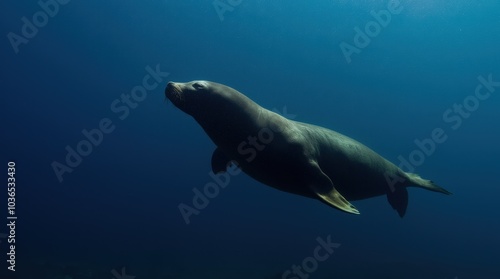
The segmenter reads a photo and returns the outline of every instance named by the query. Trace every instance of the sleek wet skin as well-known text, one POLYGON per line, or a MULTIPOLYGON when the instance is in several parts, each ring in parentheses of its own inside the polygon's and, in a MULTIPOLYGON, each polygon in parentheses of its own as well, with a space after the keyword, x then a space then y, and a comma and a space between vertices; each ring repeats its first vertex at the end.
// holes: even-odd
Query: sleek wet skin
POLYGON ((168 83, 165 93, 167 98, 177 107, 194 118, 217 146, 212 157, 212 169, 214 173, 225 171, 228 164, 232 161, 236 162, 244 172, 260 182, 280 190, 319 200, 333 207, 349 213, 359 214, 359 211, 347 200, 358 200, 383 195, 387 195, 390 204, 403 218, 408 204, 408 193, 406 187, 414 186, 446 194, 450 192, 415 174, 406 173, 364 145, 350 138, 326 128, 289 120, 260 106, 241 93, 225 85, 206 81, 194 81, 186 83, 168 83))

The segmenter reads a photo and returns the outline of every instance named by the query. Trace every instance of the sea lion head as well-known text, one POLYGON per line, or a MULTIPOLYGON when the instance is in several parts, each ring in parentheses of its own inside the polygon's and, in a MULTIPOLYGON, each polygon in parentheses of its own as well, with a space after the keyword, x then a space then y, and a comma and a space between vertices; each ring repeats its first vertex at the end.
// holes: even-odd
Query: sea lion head
POLYGON ((207 81, 192 81, 187 83, 169 82, 165 90, 165 95, 173 104, 184 112, 191 115, 196 111, 196 107, 198 107, 203 94, 206 94, 210 87, 207 81))
POLYGON ((240 101, 243 95, 237 91, 225 85, 213 82, 198 80, 184 83, 174 82, 168 82, 165 91, 165 96, 178 108, 184 112, 196 118, 203 117, 208 115, 212 116, 221 114, 221 112, 225 111, 227 112, 239 106, 240 101))

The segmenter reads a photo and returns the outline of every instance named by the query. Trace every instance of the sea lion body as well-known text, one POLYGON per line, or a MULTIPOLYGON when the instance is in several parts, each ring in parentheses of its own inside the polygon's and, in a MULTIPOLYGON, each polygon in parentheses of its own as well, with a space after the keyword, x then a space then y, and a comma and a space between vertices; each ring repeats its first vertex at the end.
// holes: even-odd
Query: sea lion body
POLYGON ((405 214, 408 201, 407 186, 415 186, 442 193, 449 194, 446 190, 414 174, 406 173, 396 166, 366 146, 344 135, 322 127, 290 120, 278 114, 263 108, 241 93, 225 85, 206 81, 193 81, 188 83, 168 83, 165 93, 174 105, 195 118, 217 147, 212 157, 212 169, 215 173, 224 171, 230 162, 236 162, 245 173, 264 184, 283 191, 319 200, 333 207, 349 213, 359 214, 358 210, 347 200, 359 200, 387 194, 389 202, 402 218, 405 214))

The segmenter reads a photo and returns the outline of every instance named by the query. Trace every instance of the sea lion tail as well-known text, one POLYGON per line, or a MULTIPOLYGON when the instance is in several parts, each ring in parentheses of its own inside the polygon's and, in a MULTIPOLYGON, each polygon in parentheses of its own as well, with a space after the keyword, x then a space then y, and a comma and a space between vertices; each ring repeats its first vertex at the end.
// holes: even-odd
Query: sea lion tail
POLYGON ((406 173, 409 179, 412 186, 414 186, 426 189, 431 191, 438 192, 448 195, 451 195, 452 193, 441 187, 435 184, 433 181, 424 179, 417 174, 411 173, 406 173))

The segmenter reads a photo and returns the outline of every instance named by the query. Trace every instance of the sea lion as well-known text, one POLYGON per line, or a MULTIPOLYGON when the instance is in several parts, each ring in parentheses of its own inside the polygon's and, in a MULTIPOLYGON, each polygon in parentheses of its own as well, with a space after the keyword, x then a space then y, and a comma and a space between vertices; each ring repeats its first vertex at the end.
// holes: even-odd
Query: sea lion
POLYGON ((225 85, 207 81, 192 81, 185 83, 168 82, 165 91, 166 97, 177 107, 194 118, 217 146, 212 156, 211 165, 214 173, 223 172, 230 163, 234 162, 246 173, 255 179, 269 186, 287 192, 315 199, 335 208, 353 214, 360 213, 349 201, 364 199, 381 195, 387 195, 390 205, 403 217, 406 211, 408 200, 407 186, 414 186, 446 194, 450 192, 415 174, 405 172, 364 145, 344 135, 322 127, 290 120, 260 106, 243 94, 225 85))

